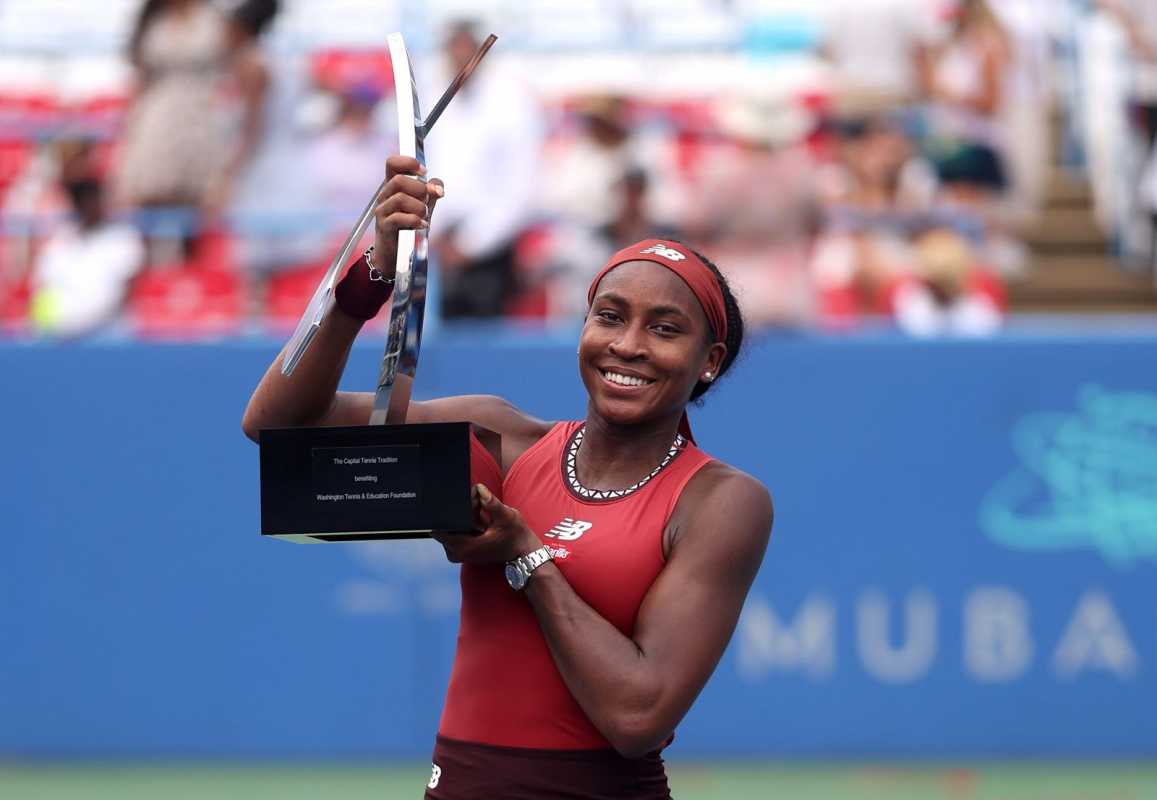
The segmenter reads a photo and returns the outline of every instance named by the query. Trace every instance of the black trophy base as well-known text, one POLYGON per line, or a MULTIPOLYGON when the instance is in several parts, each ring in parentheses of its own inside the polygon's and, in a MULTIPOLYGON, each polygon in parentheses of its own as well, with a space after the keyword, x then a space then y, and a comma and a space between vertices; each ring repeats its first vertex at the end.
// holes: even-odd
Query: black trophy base
POLYGON ((469 423, 404 424, 332 428, 299 428, 262 430, 260 434, 261 512, 262 534, 300 543, 392 539, 426 538, 432 531, 469 531, 473 526, 470 492, 470 462, 469 423))

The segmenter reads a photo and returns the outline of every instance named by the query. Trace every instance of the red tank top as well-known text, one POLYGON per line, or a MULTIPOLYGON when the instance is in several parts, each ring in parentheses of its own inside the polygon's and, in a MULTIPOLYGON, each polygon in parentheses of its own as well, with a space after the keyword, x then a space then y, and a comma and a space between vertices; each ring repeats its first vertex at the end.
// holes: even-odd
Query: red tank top
MULTIPOLYGON (((683 488, 698 470, 712 459, 690 442, 651 480, 627 496, 603 501, 585 499, 571 490, 564 475, 564 456, 582 422, 560 422, 515 461, 502 483, 502 501, 520 511, 529 526, 555 553, 555 563, 580 597, 625 635, 632 636, 640 604, 664 565, 661 537, 683 488)), ((461 609, 457 648, 439 730, 441 736, 462 741, 504 746, 564 750, 601 749, 611 747, 573 699, 554 663, 527 597, 508 588, 502 565, 463 565, 461 569, 461 609)), ((474 449, 475 473, 489 456, 479 444, 474 449)))

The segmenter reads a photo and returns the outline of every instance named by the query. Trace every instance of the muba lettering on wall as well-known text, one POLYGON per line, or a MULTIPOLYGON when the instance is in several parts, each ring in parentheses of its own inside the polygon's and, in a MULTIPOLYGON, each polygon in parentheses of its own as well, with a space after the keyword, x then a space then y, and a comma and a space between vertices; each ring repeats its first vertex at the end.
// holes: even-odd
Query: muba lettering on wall
MULTIPOLYGON (((1020 679, 1043 660, 1056 680, 1069 681, 1088 673, 1105 673, 1127 682, 1137 675, 1142 665, 1134 642, 1108 595, 1099 589, 1088 589, 1077 597, 1061 634, 1055 641, 1040 641, 1033 631, 1030 606, 1022 595, 1009 587, 975 587, 965 595, 960 620, 946 619, 935 596, 925 589, 914 589, 897 601, 878 590, 864 590, 846 612, 854 617, 853 657, 856 667, 883 684, 910 684, 921 680, 944 659, 958 659, 969 679, 979 683, 1004 683, 1020 679), (941 642, 959 643, 960 652, 945 652, 941 642)), ((737 669, 745 680, 759 682, 778 674, 798 674, 820 683, 831 678, 838 669, 847 668, 837 636, 838 605, 832 595, 814 592, 788 616, 761 595, 750 597, 736 632, 737 669)))

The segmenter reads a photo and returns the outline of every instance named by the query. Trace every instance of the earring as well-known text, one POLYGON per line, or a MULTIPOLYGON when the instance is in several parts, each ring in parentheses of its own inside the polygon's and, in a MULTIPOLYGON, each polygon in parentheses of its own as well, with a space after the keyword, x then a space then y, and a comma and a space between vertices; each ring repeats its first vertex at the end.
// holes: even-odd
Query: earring
POLYGON ((703 377, 704 381, 709 383, 713 381, 713 375, 711 371, 706 371, 703 377))

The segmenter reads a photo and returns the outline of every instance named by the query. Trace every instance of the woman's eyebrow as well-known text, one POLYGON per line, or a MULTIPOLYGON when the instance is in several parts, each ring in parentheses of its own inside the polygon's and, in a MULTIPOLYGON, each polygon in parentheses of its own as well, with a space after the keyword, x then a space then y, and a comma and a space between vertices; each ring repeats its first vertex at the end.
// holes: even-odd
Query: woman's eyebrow
POLYGON ((600 292, 594 299, 594 302, 604 301, 625 306, 630 305, 630 302, 623 296, 612 291, 600 292))
MULTIPOLYGON (((691 319, 685 309, 673 305, 644 306, 643 311, 650 316, 677 316, 685 320, 691 319)), ((626 297, 613 291, 606 291, 598 294, 593 302, 607 302, 622 307, 631 307, 635 305, 626 297)))
POLYGON ((658 316, 671 315, 681 317, 685 319, 690 319, 686 311, 679 307, 667 305, 649 307, 647 310, 651 315, 658 316))

